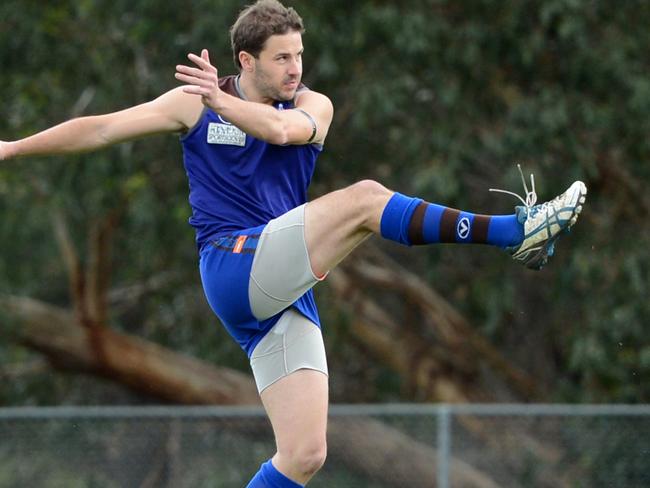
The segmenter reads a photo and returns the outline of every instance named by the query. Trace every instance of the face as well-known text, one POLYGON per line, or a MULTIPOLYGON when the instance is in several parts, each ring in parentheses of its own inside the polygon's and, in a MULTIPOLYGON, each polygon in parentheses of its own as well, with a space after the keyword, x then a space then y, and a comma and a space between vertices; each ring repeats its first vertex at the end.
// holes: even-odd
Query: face
POLYGON ((280 101, 287 101, 293 99, 301 80, 302 72, 302 58, 303 48, 301 35, 298 31, 285 34, 271 36, 266 42, 258 57, 252 59, 252 72, 255 89, 262 98, 280 101))

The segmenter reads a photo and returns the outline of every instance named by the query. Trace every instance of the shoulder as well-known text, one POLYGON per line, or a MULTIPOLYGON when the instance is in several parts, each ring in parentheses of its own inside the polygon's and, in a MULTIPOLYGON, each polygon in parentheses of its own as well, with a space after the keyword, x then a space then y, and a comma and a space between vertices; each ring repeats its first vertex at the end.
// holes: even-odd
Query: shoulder
MULTIPOLYGON (((170 90, 154 101, 159 104, 162 109, 166 110, 177 119, 184 126, 186 130, 191 130, 199 121, 204 111, 205 107, 200 96, 183 92, 183 86, 179 86, 170 90)), ((219 78, 219 88, 225 92, 237 97, 236 75, 228 75, 219 78)))
POLYGON ((331 100, 325 95, 319 92, 312 90, 302 84, 296 93, 294 101, 296 106, 302 103, 311 102, 319 102, 328 105, 332 106, 331 100))
POLYGON ((313 115, 317 114, 323 117, 332 119, 334 109, 332 101, 325 95, 309 89, 304 87, 298 91, 294 100, 294 106, 308 111, 309 113, 316 112, 313 115))
POLYGON ((184 93, 182 85, 170 90, 151 102, 158 110, 166 114, 167 116, 176 120, 187 130, 193 127, 199 120, 203 111, 204 106, 200 96, 184 93))

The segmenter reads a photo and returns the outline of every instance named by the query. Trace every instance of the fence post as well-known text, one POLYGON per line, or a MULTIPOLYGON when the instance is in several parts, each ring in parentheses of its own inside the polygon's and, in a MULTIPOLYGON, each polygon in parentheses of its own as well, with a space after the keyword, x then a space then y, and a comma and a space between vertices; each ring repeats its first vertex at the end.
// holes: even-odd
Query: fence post
POLYGON ((437 422, 437 484, 438 488, 449 488, 449 474, 451 445, 451 423, 450 418, 451 414, 449 406, 445 405, 440 405, 438 409, 437 422))

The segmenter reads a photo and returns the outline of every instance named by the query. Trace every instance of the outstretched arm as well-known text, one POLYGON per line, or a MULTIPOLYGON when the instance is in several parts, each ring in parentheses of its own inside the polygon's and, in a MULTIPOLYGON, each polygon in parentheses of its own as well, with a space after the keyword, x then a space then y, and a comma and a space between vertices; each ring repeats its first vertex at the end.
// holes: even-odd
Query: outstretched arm
POLYGON ((10 145, 9 143, 4 141, 0 141, 0 161, 8 159, 11 157, 10 150, 10 145))
POLYGON ((271 143, 280 145, 291 144, 322 143, 325 139, 333 117, 333 107, 331 102, 325 95, 309 90, 297 93, 296 109, 279 111, 269 105, 245 100, 230 95, 219 89, 218 71, 210 62, 208 51, 203 49, 200 57, 190 53, 189 58, 198 67, 192 67, 181 65, 177 66, 176 78, 188 84, 183 89, 187 94, 199 95, 204 104, 248 134, 271 143))
POLYGON ((120 111, 104 115, 90 116, 73 119, 23 139, 10 142, 0 142, 0 160, 29 156, 74 153, 91 151, 125 141, 159 133, 184 131, 193 124, 201 110, 201 104, 195 98, 184 93, 178 88, 166 93, 153 101, 120 111))

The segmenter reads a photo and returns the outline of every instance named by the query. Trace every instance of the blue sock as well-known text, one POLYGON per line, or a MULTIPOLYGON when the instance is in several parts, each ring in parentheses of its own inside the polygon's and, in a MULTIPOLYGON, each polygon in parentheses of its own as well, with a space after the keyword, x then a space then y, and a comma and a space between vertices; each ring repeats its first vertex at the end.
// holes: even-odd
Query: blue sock
POLYGON ((281 473, 275 468, 270 459, 268 461, 262 464, 259 470, 249 483, 246 488, 304 488, 303 485, 293 481, 281 473))
POLYGON ((442 243, 478 243, 492 245, 503 248, 520 244, 524 237, 523 225, 519 222, 515 214, 509 215, 480 215, 453 209, 395 193, 384 209, 381 220, 381 233, 382 237, 407 245, 442 243))

